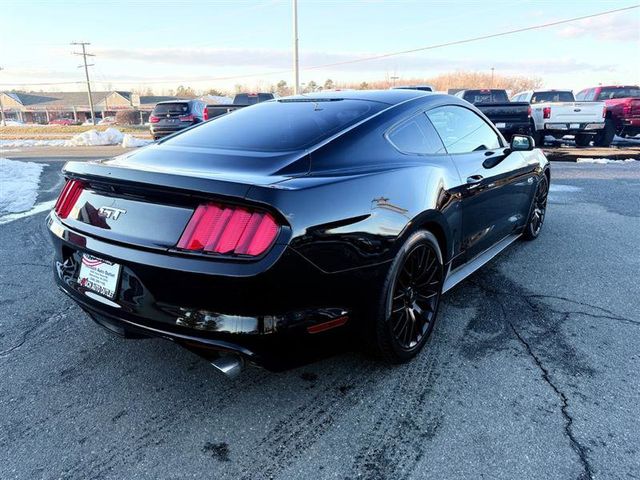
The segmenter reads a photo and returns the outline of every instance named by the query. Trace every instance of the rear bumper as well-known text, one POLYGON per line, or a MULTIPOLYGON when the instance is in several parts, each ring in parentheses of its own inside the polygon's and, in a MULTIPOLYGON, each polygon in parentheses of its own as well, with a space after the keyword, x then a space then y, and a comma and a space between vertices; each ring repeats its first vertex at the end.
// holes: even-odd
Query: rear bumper
POLYGON ((562 133, 566 135, 585 134, 596 134, 605 127, 605 122, 577 123, 572 123, 554 122, 552 123, 545 123, 544 126, 545 131, 556 133, 562 133))
POLYGON ((160 137, 169 135, 185 129, 192 126, 193 124, 190 123, 186 124, 178 124, 174 126, 159 126, 155 124, 151 124, 150 129, 152 136, 156 137, 160 137))
POLYGON ((215 352, 220 351, 237 353, 250 362, 275 370, 285 368, 328 340, 343 335, 353 327, 357 315, 386 271, 384 265, 330 274, 321 271, 292 249, 285 247, 275 260, 266 258, 249 266, 245 265, 234 272, 231 264, 220 270, 217 260, 184 258, 178 255, 164 255, 102 242, 70 229, 61 223, 55 214, 50 214, 47 221, 55 251, 54 272, 57 285, 75 301, 97 322, 111 331, 123 336, 148 336, 169 339, 192 349, 215 352), (82 255, 86 252, 121 265, 120 276, 114 298, 110 299, 99 296, 77 282, 82 255), (327 331, 321 331, 328 322, 337 328, 327 331), (200 262, 199 268, 194 268, 194 262, 200 262))

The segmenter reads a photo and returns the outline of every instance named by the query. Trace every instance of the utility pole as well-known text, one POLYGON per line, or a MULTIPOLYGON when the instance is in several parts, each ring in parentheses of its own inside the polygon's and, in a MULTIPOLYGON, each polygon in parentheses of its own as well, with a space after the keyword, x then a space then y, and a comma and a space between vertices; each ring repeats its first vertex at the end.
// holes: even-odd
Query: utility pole
MULTIPOLYGON (((89 104, 91 112, 91 116, 92 122, 95 127, 96 124, 96 120, 91 91, 91 89, 88 71, 88 67, 94 64, 87 65, 87 56, 95 56, 94 54, 90 54, 86 53, 86 46, 91 44, 88 42, 72 42, 71 45, 80 45, 82 48, 82 53, 77 52, 73 52, 74 55, 82 55, 83 57, 85 73, 87 85, 89 104)), ((78 68, 82 68, 81 64, 78 68)))
POLYGON ((396 75, 390 77, 390 78, 392 81, 392 85, 394 88, 396 84, 396 80, 400 78, 399 76, 394 76, 396 75))
POLYGON ((293 53, 294 75, 294 95, 298 95, 299 85, 299 68, 298 45, 298 32, 297 9, 297 0, 292 0, 293 4, 293 53))
MULTIPOLYGON (((2 102, 2 92, 0 92, 0 104, 1 122, 2 126, 6 126, 6 123, 5 114, 2 102)), ((0 67, 0 71, 4 70, 2 69, 4 68, 0 67)))
POLYGON ((493 67, 491 67, 491 88, 493 88, 494 84, 494 72, 495 68, 493 67))

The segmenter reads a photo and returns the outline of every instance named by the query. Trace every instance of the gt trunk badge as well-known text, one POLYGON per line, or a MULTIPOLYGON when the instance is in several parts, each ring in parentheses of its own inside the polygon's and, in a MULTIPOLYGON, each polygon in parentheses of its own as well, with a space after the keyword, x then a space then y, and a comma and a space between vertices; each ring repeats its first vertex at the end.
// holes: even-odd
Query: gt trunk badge
POLYGON ((98 210, 98 214, 103 217, 109 219, 116 220, 122 215, 126 214, 126 209, 121 209, 109 207, 100 207, 98 210))

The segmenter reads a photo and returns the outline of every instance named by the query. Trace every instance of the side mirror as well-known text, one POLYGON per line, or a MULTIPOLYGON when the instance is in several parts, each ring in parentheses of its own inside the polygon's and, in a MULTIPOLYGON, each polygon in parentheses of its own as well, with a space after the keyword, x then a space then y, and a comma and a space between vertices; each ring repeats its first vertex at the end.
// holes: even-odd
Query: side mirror
POLYGON ((526 135, 522 135, 516 134, 511 137, 510 147, 511 151, 530 151, 534 149, 536 145, 533 137, 526 135))

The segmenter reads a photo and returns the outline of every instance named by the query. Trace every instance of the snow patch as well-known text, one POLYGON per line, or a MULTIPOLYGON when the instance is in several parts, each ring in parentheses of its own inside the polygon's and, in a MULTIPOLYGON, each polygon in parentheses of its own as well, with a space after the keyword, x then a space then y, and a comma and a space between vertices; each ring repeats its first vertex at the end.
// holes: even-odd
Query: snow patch
POLYGON ((578 192, 582 190, 582 188, 574 186, 569 185, 559 184, 552 183, 550 187, 549 191, 553 193, 564 192, 562 193, 569 192, 578 192))
POLYGON ((109 128, 104 131, 99 131, 94 129, 86 131, 74 136, 72 139, 66 141, 65 146, 90 146, 113 145, 121 143, 124 136, 117 128, 109 128))
POLYGON ((0 214, 15 213, 27 211, 33 207, 37 198, 37 193, 40 181, 40 176, 46 164, 39 163, 15 161, 4 158, 0 158, 0 214))
POLYGON ((576 162, 579 163, 603 164, 621 164, 633 162, 638 161, 634 159, 629 159, 619 160, 604 158, 577 158, 576 162))
POLYGON ((37 214, 43 212, 51 210, 54 207, 57 200, 50 200, 52 201, 43 202, 36 205, 28 211, 0 216, 0 225, 6 224, 16 220, 37 214))
POLYGON ((122 141, 122 147, 125 148, 142 147, 154 142, 150 140, 141 139, 129 134, 125 134, 122 141))
POLYGON ((93 146, 101 146, 122 144, 124 148, 144 146, 152 142, 149 140, 140 139, 128 134, 124 135, 121 131, 115 128, 109 128, 104 131, 100 131, 93 129, 78 134, 67 140, 38 140, 34 139, 18 140, 0 140, 0 147, 3 151, 12 148, 45 147, 43 146, 54 147, 93 146))

